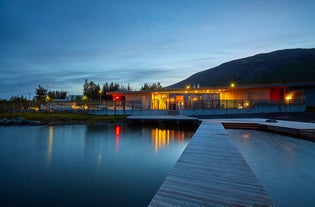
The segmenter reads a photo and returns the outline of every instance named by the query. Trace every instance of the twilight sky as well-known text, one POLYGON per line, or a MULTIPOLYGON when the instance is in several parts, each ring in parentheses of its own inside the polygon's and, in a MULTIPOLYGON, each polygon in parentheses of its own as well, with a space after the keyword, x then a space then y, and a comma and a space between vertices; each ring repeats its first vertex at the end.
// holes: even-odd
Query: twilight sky
POLYGON ((161 82, 162 86, 166 86, 182 80, 195 73, 218 65, 224 62, 257 54, 281 49, 294 48, 315 48, 315 0, 309 0, 194 0, 45 0, 0 0, 0 99, 7 99, 14 95, 33 96, 35 89, 39 84, 50 90, 65 90, 70 94, 82 94, 83 84, 86 78, 102 85, 106 82, 116 82, 126 86, 129 82, 134 90, 139 90, 143 83, 161 82))

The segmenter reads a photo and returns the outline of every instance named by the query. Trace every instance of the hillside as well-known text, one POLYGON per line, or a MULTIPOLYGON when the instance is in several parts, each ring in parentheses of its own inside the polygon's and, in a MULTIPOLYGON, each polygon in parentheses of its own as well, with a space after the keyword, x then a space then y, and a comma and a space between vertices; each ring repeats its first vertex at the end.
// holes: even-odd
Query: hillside
POLYGON ((200 84, 200 87, 226 86, 233 82, 234 82, 238 85, 249 85, 264 84, 283 83, 306 82, 315 82, 315 48, 311 49, 291 49, 275 51, 270 53, 258 54, 253 56, 224 63, 218 66, 195 74, 184 80, 167 87, 170 88, 182 88, 190 84, 191 86, 200 84))

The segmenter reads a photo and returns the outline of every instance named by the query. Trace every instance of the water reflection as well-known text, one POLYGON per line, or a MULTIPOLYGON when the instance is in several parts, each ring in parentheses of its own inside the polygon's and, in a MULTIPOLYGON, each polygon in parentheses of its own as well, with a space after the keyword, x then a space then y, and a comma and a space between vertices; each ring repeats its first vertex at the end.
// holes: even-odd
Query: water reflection
POLYGON ((193 133, 191 132, 187 132, 178 130, 170 129, 162 129, 156 128, 151 130, 151 139, 156 153, 157 152, 166 147, 172 143, 176 142, 177 143, 182 143, 185 141, 185 137, 191 137, 192 137, 193 133), (185 135, 185 133, 187 133, 186 136, 185 135))
POLYGON ((121 126, 120 125, 116 125, 115 127, 115 131, 116 139, 115 137, 116 149, 116 156, 118 154, 119 148, 120 135, 121 131, 121 126))
POLYGON ((157 190, 184 149, 193 132, 168 129, 136 128, 131 128, 126 125, 116 125, 112 124, 100 127, 74 126, 0 127, 0 169, 5 169, 0 171, 0 206, 113 206, 147 206, 157 190))
POLYGON ((249 133, 245 132, 241 134, 242 138, 247 139, 249 139, 251 136, 249 133))
POLYGON ((48 140, 49 138, 48 143, 47 158, 47 169, 49 169, 51 159, 53 147, 54 130, 54 127, 53 126, 49 126, 49 135, 48 140))

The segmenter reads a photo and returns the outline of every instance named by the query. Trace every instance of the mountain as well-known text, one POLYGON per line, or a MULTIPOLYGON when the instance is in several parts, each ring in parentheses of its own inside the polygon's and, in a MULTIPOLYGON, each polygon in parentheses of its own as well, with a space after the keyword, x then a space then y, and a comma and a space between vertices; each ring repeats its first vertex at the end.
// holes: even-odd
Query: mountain
POLYGON ((182 81, 167 87, 168 88, 182 88, 188 85, 204 87, 227 86, 233 82, 240 86, 241 85, 273 84, 278 83, 314 82, 315 82, 315 48, 310 49, 289 49, 276 51, 268 53, 258 54, 253 56, 224 63, 218 66, 195 74, 182 81))

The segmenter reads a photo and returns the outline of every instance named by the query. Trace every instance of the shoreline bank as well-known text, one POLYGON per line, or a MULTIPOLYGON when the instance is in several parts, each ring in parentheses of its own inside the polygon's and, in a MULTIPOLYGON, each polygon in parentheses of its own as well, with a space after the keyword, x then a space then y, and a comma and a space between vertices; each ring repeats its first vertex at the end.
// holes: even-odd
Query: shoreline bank
POLYGON ((126 116, 102 116, 90 115, 83 113, 39 113, 21 112, 19 113, 4 113, 0 114, 0 126, 25 126, 48 125, 103 125, 109 123, 126 123, 126 116))

